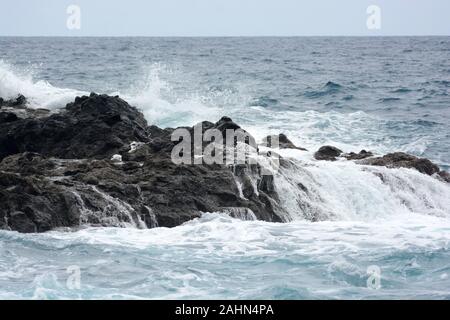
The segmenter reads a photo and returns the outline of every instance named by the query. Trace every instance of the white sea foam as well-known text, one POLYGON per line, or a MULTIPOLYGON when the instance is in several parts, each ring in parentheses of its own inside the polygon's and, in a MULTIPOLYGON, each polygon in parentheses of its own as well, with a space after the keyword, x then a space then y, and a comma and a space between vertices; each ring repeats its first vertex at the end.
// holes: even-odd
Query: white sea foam
POLYGON ((41 108, 55 109, 64 107, 68 103, 73 101, 76 96, 87 94, 84 92, 67 88, 59 88, 52 85, 48 82, 43 80, 38 80, 34 78, 33 69, 23 70, 15 68, 1 60, 0 61, 0 97, 7 99, 13 98, 20 94, 22 94, 27 97, 30 107, 41 108))
POLYGON ((330 221, 314 223, 303 221, 280 224, 232 219, 228 215, 212 213, 176 228, 160 228, 148 230, 103 228, 89 228, 72 233, 52 232, 36 235, 29 235, 0 231, 1 268, 8 273, 0 273, 0 298, 76 298, 93 299, 98 298, 131 299, 154 298, 165 299, 208 298, 245 299, 254 298, 271 299, 308 298, 421 298, 449 298, 449 265, 450 223, 448 219, 417 215, 396 215, 385 221, 330 221), (65 271, 69 265, 78 265, 81 269, 81 290, 68 290, 65 285, 67 275, 65 271), (381 270, 381 290, 367 288, 367 267, 377 265, 381 270), (11 281, 20 277, 21 281, 11 281))
POLYGON ((195 93, 182 96, 178 96, 170 83, 164 79, 164 73, 171 73, 166 66, 159 64, 152 64, 144 69, 142 79, 133 84, 125 91, 112 93, 121 96, 132 105, 136 106, 141 109, 149 123, 156 124, 162 126, 191 126, 203 120, 217 121, 220 116, 221 112, 220 108, 213 104, 208 103, 206 96, 195 93))
MULTIPOLYGON (((284 166, 274 178, 276 189, 281 198, 280 202, 285 211, 286 220, 306 219, 331 220, 357 220, 364 221, 376 219, 392 219, 393 216, 405 214, 423 214, 450 218, 450 188, 448 184, 411 169, 390 169, 383 167, 362 166, 349 161, 325 162, 312 161, 312 152, 293 158, 287 158, 289 162, 288 167, 284 166)), ((285 157, 292 152, 284 152, 285 157)))

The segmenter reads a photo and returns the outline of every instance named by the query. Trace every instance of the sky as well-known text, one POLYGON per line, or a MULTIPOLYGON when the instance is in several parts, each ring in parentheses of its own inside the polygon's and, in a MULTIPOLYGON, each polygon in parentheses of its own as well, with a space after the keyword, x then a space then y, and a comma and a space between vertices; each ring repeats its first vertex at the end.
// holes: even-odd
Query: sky
POLYGON ((0 0, 0 36, 328 36, 357 36, 416 35, 450 35, 450 0, 444 0, 0 0), (81 10, 79 15, 67 14, 67 8, 71 5, 76 5, 81 10), (379 15, 373 16, 374 12, 367 13, 367 8, 372 5, 379 7, 379 15), (367 21, 374 18, 380 23, 368 29, 367 21), (81 23, 67 27, 67 20, 75 18, 81 23))

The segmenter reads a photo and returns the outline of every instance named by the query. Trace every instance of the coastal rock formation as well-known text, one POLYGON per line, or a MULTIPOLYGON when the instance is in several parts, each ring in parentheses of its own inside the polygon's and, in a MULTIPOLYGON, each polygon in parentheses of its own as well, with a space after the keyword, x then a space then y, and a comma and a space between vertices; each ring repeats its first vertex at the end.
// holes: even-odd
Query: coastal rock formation
POLYGON ((105 95, 93 94, 89 97, 77 97, 74 102, 67 105, 64 112, 55 114, 42 118, 30 118, 20 119, 16 121, 3 123, 0 129, 0 160, 9 155, 24 152, 35 152, 43 155, 65 159, 76 159, 85 158, 108 159, 132 141, 145 141, 148 137, 147 124, 142 114, 135 108, 130 106, 124 101, 117 97, 113 98, 105 95))
MULTIPOLYGON (((0 112, 0 229, 15 230, 21 232, 43 232, 57 228, 78 227, 85 225, 122 227, 131 226, 139 228, 174 227, 200 216, 201 212, 222 212, 244 220, 261 220, 273 222, 287 222, 273 176, 264 174, 265 168, 260 163, 230 164, 175 164, 172 160, 172 151, 181 141, 172 141, 173 128, 162 129, 147 123, 141 112, 120 98, 103 95, 92 94, 77 98, 58 113, 36 113, 22 104, 27 99, 19 98, 15 102, 0 100, 3 106, 0 112)), ((414 168, 425 174, 435 175, 444 181, 450 182, 449 175, 428 160, 400 153, 390 154, 383 157, 375 157, 369 152, 343 154, 342 150, 326 145, 314 154, 316 159, 333 161, 341 157, 367 165, 414 168)), ((201 130, 215 129, 225 138, 228 129, 238 130, 238 135, 232 145, 233 152, 242 147, 242 142, 258 157, 262 157, 267 162, 274 153, 259 154, 253 137, 227 116, 215 123, 206 121, 201 123, 201 130)), ((302 149, 295 146, 284 134, 279 134, 280 147, 302 149)), ((285 159, 279 158, 280 169, 289 168, 290 162, 285 159)), ((304 194, 310 191, 299 182, 298 189, 304 194)), ((198 126, 183 128, 193 135, 198 126)), ((313 221, 320 219, 313 215, 309 218, 313 221)), ((264 141, 270 143, 271 137, 267 137, 264 141)), ((193 148, 190 157, 194 158, 193 148)))
MULTIPOLYGON (((159 227, 173 227, 199 216, 200 212, 229 212, 234 216, 281 222, 282 218, 276 214, 276 199, 272 198, 273 185, 260 174, 261 168, 257 165, 236 168, 223 165, 197 165, 173 164, 170 153, 177 142, 170 141, 173 129, 161 129, 155 126, 149 126, 141 113, 118 97, 92 94, 88 96, 77 98, 59 113, 42 118, 15 118, 13 114, 0 113, 0 119, 4 119, 0 130, 0 228, 28 232, 42 232, 61 227, 75 227, 85 224, 97 226, 132 226, 146 228, 159 227), (238 181, 245 181, 253 178, 256 183, 243 183, 244 197, 238 181)), ((240 128, 230 119, 225 117, 216 123, 203 123, 204 129, 213 128, 222 131, 240 128)))
POLYGON ((402 152, 398 152, 385 155, 385 156, 368 159, 360 163, 369 165, 378 166, 383 166, 393 168, 401 168, 399 167, 408 168, 413 168, 420 172, 428 175, 432 175, 439 172, 439 167, 431 162, 430 160, 416 157, 402 152))
POLYGON ((395 153, 391 153, 381 157, 377 157, 366 159, 360 162, 360 164, 370 165, 377 166, 384 166, 390 168, 409 168, 414 169, 424 174, 432 176, 433 175, 437 175, 443 180, 450 183, 449 174, 445 171, 441 171, 440 168, 429 160, 424 158, 420 158, 401 152, 397 152, 395 153))
POLYGON ((288 138, 285 134, 281 133, 283 134, 268 136, 263 139, 263 144, 268 147, 276 147, 272 145, 272 141, 276 141, 277 138, 278 140, 278 147, 281 149, 295 149, 304 151, 308 151, 306 149, 299 147, 298 147, 290 140, 288 138))
POLYGON ((368 158, 374 156, 374 155, 372 152, 364 150, 362 150, 358 153, 351 152, 343 155, 343 157, 347 159, 348 160, 360 160, 368 158))
POLYGON ((0 109, 3 107, 25 107, 27 101, 26 97, 22 95, 18 95, 17 97, 12 99, 6 100, 0 97, 0 109))
POLYGON ((331 146, 322 146, 314 155, 315 159, 318 160, 334 161, 338 160, 336 158, 340 156, 343 152, 343 151, 335 147, 331 146))

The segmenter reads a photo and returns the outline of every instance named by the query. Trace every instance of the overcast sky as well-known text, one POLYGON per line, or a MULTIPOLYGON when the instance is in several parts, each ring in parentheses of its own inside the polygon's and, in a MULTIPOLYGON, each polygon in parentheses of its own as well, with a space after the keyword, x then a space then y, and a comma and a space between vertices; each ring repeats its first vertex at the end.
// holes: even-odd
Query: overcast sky
POLYGON ((450 0, 220 0, 0 0, 0 35, 41 36, 256 36, 348 35, 450 35, 450 0), (66 24, 68 16, 67 7, 72 4, 78 5, 81 10, 81 28, 77 30, 69 30, 66 24), (366 10, 371 5, 377 5, 381 10, 381 29, 368 29, 366 23, 368 16, 366 10))

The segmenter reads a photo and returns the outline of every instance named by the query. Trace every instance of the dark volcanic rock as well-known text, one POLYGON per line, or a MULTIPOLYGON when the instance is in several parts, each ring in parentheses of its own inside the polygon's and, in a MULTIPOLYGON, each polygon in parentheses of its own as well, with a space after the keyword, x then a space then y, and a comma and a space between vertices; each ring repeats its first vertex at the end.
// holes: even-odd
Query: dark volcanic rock
MULTIPOLYGON (((201 212, 217 212, 227 208, 245 208, 258 219, 269 221, 281 221, 274 211, 275 202, 264 191, 247 193, 250 198, 244 199, 240 197, 233 173, 227 166, 185 165, 174 165, 168 154, 163 151, 150 156, 144 163, 128 162, 120 166, 110 161, 90 159, 86 160, 67 160, 49 159, 35 153, 18 154, 5 158, 0 165, 0 226, 23 232, 41 232, 60 227, 74 227, 84 224, 104 226, 118 226, 133 225, 139 227, 173 227, 199 216, 201 212)), ((267 182, 261 182, 262 189, 270 191, 267 182)))
MULTIPOLYGON (((420 158, 401 152, 394 153, 388 154, 382 157, 378 157, 364 160, 360 162, 362 164, 378 166, 383 166, 391 168, 413 168, 422 173, 429 175, 438 174, 440 171, 439 167, 433 163, 429 159, 420 158)), ((441 175, 445 175, 444 173, 441 175)))
POLYGON ((109 158, 134 141, 147 141, 147 124, 142 114, 135 108, 130 106, 123 99, 102 95, 91 94, 91 96, 77 97, 74 102, 67 105, 63 112, 42 118, 20 119, 10 123, 3 123, 0 129, 0 160, 9 155, 24 152, 36 152, 42 155, 68 159, 95 158, 102 159, 109 158))
POLYGON ((358 154, 353 152, 346 154, 345 154, 342 156, 348 160, 360 160, 368 158, 373 156, 373 153, 369 151, 363 150, 358 153, 358 154))
POLYGON ((343 152, 339 149, 335 147, 331 146, 322 146, 314 155, 315 159, 318 160, 336 161, 336 158, 340 156, 343 152))
MULTIPOLYGON (((28 232, 42 232, 61 227, 75 227, 85 224, 99 226, 174 227, 199 216, 201 212, 227 212, 236 217, 282 222, 277 212, 277 199, 272 180, 262 175, 258 165, 243 165, 239 170, 223 165, 201 165, 173 164, 171 157, 172 148, 178 143, 170 140, 174 129, 163 129, 153 126, 148 127, 141 113, 119 98, 92 94, 91 96, 78 98, 60 113, 41 118, 17 119, 8 114, 0 127, 0 228, 28 232), (245 196, 242 196, 237 184, 240 180, 245 181, 245 196), (113 154, 121 154, 122 162, 110 160, 113 154)), ((240 129, 231 119, 225 117, 216 123, 203 122, 203 129, 218 129, 225 136, 227 129, 240 129)), ((192 133, 194 128, 185 128, 192 133)))
POLYGON ((286 135, 282 133, 283 134, 267 136, 263 140, 263 142, 264 146, 268 147, 272 147, 272 141, 276 141, 277 138, 278 140, 279 148, 282 149, 296 149, 304 151, 308 151, 306 149, 299 147, 295 146, 293 142, 288 139, 286 135))
POLYGON ((16 98, 8 100, 4 100, 4 99, 0 97, 0 108, 3 107, 25 107, 27 100, 23 95, 18 95, 16 98))
POLYGON ((9 122, 13 122, 17 120, 18 120, 18 118, 16 114, 11 112, 0 112, 0 124, 8 123, 9 122))

